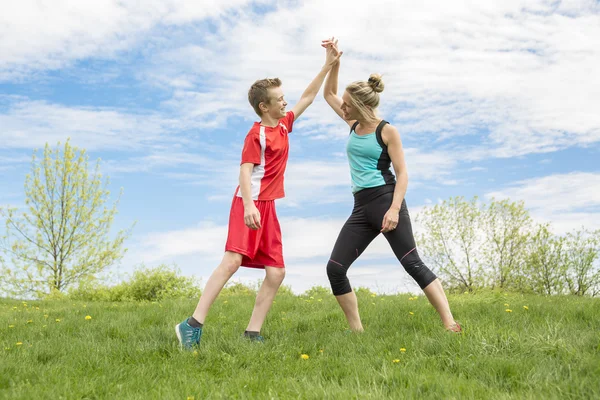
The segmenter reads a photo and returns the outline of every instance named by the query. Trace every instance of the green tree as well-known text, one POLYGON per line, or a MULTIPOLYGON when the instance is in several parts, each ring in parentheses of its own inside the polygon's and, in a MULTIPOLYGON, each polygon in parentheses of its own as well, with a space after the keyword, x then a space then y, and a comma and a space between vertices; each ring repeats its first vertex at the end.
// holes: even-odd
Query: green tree
POLYGON ((454 197, 432 207, 425 208, 417 217, 417 221, 421 222, 425 230, 419 237, 419 245, 428 261, 432 263, 432 268, 440 273, 450 286, 464 290, 472 290, 483 285, 483 271, 479 262, 481 255, 482 235, 478 232, 481 218, 481 213, 476 196, 469 202, 462 197, 454 197))
POLYGON ((486 237, 484 245, 482 262, 485 266, 488 273, 488 285, 492 287, 506 288, 511 286, 516 287, 520 268, 524 264, 525 252, 529 236, 529 232, 532 222, 523 202, 512 202, 507 199, 499 201, 492 199, 489 205, 483 209, 481 214, 482 220, 481 226, 486 237))
POLYGON ((565 238, 553 234, 549 229, 549 224, 539 225, 530 237, 527 246, 527 254, 525 258, 523 279, 524 283, 523 287, 540 294, 551 295, 564 293, 565 287, 565 276, 567 268, 567 262, 565 248, 565 238))
POLYGON ((113 239, 109 239, 111 225, 117 210, 118 199, 110 208, 106 205, 109 196, 108 179, 103 180, 99 171, 100 159, 92 173, 88 168, 88 158, 85 151, 71 146, 68 139, 61 152, 60 143, 54 151, 46 144, 41 161, 33 153, 31 173, 27 175, 25 182, 25 209, 7 208, 0 209, 6 225, 6 233, 0 242, 0 248, 10 261, 2 260, 1 278, 8 293, 15 295, 34 294, 41 296, 56 291, 63 291, 70 286, 95 276, 123 257, 126 250, 123 245, 132 228, 118 232, 113 239))
POLYGON ((567 268, 565 274, 565 279, 570 293, 576 295, 590 295, 594 296, 600 293, 600 268, 598 262, 600 247, 600 231, 592 232, 582 229, 566 235, 565 245, 567 249, 567 268))

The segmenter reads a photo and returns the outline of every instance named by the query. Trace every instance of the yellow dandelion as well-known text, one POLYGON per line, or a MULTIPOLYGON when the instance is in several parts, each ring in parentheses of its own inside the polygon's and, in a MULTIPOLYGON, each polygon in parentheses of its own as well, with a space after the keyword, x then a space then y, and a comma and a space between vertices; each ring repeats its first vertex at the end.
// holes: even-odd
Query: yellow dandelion
POLYGON ((507 303, 504 304, 505 307, 509 307, 509 304, 507 303))
POLYGON ((49 316, 50 315, 46 314, 45 313, 44 318, 48 318, 49 316))
POLYGON ((36 310, 39 310, 39 307, 36 307, 36 310))
POLYGON ((194 356, 198 356, 199 354, 197 350, 194 350, 193 353, 194 356))
POLYGON ((193 396, 189 396, 188 395, 187 400, 194 400, 194 397, 193 396))
POLYGON ((16 345, 18 346, 20 346, 24 343, 20 342, 17 342, 16 345))
POLYGON ((465 295, 470 293, 467 291, 466 291, 462 294, 466 294, 465 295))
POLYGON ((34 322, 32 320, 28 320, 27 322, 28 324, 34 322))
POLYGON ((301 359, 306 360, 310 359, 309 358, 309 355, 306 354, 302 354, 301 357, 301 359))
POLYGON ((411 297, 407 300, 412 301, 415 299, 412 297, 411 297))
POLYGON ((227 304, 228 302, 226 299, 223 303, 223 304, 227 304))
POLYGON ((405 348, 400 348, 400 352, 404 352, 402 353, 406 352, 406 349, 405 348))
POLYGON ((85 318, 85 320, 89 320, 88 321, 92 319, 93 318, 89 315, 88 314, 85 318))
POLYGON ((324 349, 320 349, 319 352, 322 353, 324 352, 324 349))
POLYGON ((391 361, 394 363, 398 363, 401 361, 399 359, 395 359, 391 361))
POLYGON ((13 309, 16 310, 19 308, 16 306, 14 306, 13 309))
POLYGON ((512 311, 511 309, 506 309, 505 311, 509 313, 513 312, 512 311))
POLYGON ((414 315, 414 312, 410 311, 409 314, 410 315, 414 315))
POLYGON ((62 321, 61 320, 57 318, 55 321, 58 322, 62 321))
POLYGON ((529 307, 525 305, 525 306, 522 307, 526 310, 529 310, 529 307))
POLYGON ((16 326, 13 325, 9 325, 9 328, 13 328, 16 326))

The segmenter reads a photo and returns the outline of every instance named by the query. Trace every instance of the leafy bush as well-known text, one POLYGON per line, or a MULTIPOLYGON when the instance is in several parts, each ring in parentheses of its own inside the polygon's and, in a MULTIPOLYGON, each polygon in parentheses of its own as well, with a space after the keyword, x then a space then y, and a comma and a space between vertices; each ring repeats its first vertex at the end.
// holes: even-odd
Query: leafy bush
POLYGON ((309 289, 303 293, 303 296, 310 297, 323 297, 329 296, 333 295, 331 289, 323 286, 314 286, 309 289))
POLYGON ((282 284, 279 289, 277 293, 277 296, 294 296, 294 294, 291 288, 291 286, 282 284))
POLYGON ((68 295, 72 300, 89 301, 123 301, 122 290, 117 290, 117 286, 111 288, 96 281, 87 281, 85 282, 81 282, 77 287, 70 290, 68 295))
POLYGON ((126 300, 143 301, 154 301, 177 298, 198 298, 201 293, 194 279, 189 277, 179 275, 179 270, 167 266, 163 264, 153 268, 148 268, 142 267, 137 269, 129 280, 111 287, 101 284, 96 281, 89 281, 81 284, 76 289, 69 291, 69 295, 73 300, 92 301, 122 301, 126 300))
POLYGON ((372 296, 377 295, 369 289, 364 287, 360 287, 356 289, 355 290, 356 294, 358 297, 363 296, 372 296))
POLYGON ((131 280, 121 285, 125 285, 124 292, 125 297, 132 300, 142 300, 153 301, 174 298, 199 298, 200 292, 195 283, 193 278, 178 275, 179 271, 176 269, 172 269, 163 264, 157 267, 148 269, 142 268, 135 271, 131 280))
POLYGON ((235 295, 239 294, 250 295, 256 295, 257 291, 254 287, 251 287, 240 282, 230 282, 222 289, 221 295, 235 295))

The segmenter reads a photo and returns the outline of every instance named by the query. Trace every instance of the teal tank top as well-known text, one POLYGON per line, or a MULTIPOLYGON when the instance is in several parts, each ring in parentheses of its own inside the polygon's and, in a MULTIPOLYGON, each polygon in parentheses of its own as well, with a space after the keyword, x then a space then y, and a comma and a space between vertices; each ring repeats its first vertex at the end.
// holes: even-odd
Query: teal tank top
POLYGON ((386 185, 395 184, 395 178, 390 169, 391 164, 391 160, 387 151, 387 147, 384 143, 381 134, 384 125, 388 123, 387 121, 381 121, 375 132, 363 135, 357 135, 355 129, 358 124, 358 121, 352 126, 346 148, 348 158, 350 167, 352 186, 352 192, 356 193, 363 189, 386 185))

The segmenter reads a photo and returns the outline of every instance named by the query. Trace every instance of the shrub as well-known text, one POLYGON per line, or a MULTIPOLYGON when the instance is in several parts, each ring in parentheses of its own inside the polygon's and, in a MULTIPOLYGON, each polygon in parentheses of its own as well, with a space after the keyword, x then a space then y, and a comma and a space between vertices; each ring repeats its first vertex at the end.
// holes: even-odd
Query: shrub
POLYGON ((356 295, 359 296, 370 296, 377 295, 369 289, 364 287, 360 287, 356 289, 355 288, 356 295))
POLYGON ((256 289, 240 282, 230 282, 222 289, 221 295, 236 295, 240 294, 249 295, 256 295, 256 289))
POLYGON ((141 267, 134 271, 133 275, 129 280, 111 287, 101 284, 96 281, 89 281, 82 283, 75 289, 69 292, 69 296, 74 300, 91 301, 122 301, 126 300, 145 301, 154 301, 178 298, 198 298, 201 292, 194 279, 189 277, 181 276, 178 269, 163 264, 153 268, 141 267))
POLYGON ((309 289, 303 293, 303 296, 310 297, 323 297, 329 296, 333 295, 331 289, 323 286, 314 286, 309 289))

